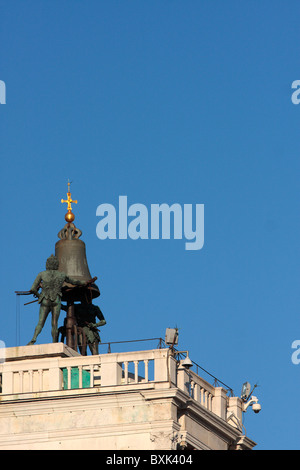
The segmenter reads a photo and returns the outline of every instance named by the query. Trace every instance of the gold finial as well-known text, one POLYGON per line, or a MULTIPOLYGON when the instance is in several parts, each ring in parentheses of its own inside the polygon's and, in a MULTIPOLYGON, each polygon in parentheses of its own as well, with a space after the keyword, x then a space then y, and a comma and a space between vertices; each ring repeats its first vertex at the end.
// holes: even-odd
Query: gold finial
POLYGON ((67 209, 68 211, 65 216, 65 220, 69 223, 73 222, 75 218, 75 216, 72 212, 72 208, 71 203, 76 203, 77 205, 77 200, 72 200, 71 196, 70 187, 70 183, 68 180, 68 185, 67 200, 61 199, 61 203, 67 203, 67 209))

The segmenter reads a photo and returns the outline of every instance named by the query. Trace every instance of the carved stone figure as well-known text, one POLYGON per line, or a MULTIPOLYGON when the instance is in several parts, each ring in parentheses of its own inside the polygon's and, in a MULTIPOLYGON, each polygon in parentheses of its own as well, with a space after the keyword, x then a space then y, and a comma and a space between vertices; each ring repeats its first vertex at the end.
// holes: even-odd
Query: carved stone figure
POLYGON ((38 298, 38 302, 40 305, 39 316, 39 320, 34 332, 33 338, 27 345, 31 345, 35 343, 38 336, 42 330, 49 313, 52 312, 52 328, 51 333, 53 342, 57 342, 58 338, 58 332, 57 325, 61 307, 62 287, 65 282, 75 286, 86 286, 88 283, 84 281, 80 281, 72 278, 62 272, 58 271, 59 264, 58 257, 51 255, 46 262, 46 270, 39 273, 34 282, 30 290, 38 298), (41 286, 41 293, 38 292, 41 286))

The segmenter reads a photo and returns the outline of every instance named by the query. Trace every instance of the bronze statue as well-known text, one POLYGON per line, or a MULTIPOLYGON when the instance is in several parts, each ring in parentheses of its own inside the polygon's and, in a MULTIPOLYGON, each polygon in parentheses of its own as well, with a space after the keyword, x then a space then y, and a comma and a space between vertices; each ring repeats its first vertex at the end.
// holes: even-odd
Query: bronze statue
POLYGON ((27 345, 31 345, 35 343, 38 336, 42 330, 49 313, 51 310, 52 316, 52 328, 51 333, 53 342, 57 342, 58 338, 58 332, 57 325, 61 307, 62 287, 65 282, 77 286, 87 286, 89 282, 74 279, 62 272, 58 271, 59 264, 58 257, 51 255, 46 262, 46 270, 39 273, 34 282, 30 290, 38 299, 38 303, 40 304, 39 316, 39 320, 34 332, 33 338, 27 345), (37 292, 41 286, 41 293, 37 292))
MULTIPOLYGON (((74 304, 74 313, 76 320, 77 325, 82 331, 85 336, 86 342, 89 347, 91 354, 95 355, 99 354, 98 347, 101 341, 99 333, 98 328, 105 325, 106 321, 102 312, 99 307, 92 304, 90 300, 87 300, 86 296, 83 294, 80 304, 74 304), (97 319, 99 320, 97 323, 97 319)), ((61 307, 63 310, 67 310, 67 306, 62 305, 61 307)))

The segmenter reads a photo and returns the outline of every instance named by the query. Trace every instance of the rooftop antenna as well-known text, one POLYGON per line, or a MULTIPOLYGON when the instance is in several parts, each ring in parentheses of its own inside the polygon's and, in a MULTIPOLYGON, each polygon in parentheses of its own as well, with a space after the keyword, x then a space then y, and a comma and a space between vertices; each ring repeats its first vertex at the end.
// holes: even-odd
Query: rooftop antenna
POLYGON ((251 391, 251 386, 249 382, 245 382, 242 387, 241 396, 241 398, 245 404, 248 400, 249 400, 253 393, 256 387, 258 387, 258 383, 257 385, 256 383, 251 391))

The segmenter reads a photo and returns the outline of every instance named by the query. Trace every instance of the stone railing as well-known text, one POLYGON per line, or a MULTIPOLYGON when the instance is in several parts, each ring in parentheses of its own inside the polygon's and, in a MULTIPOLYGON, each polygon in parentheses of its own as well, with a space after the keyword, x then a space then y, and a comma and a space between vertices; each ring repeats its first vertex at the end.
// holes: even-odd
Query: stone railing
POLYGON ((215 387, 194 372, 183 367, 180 362, 177 373, 177 386, 192 398, 199 404, 206 408, 209 411, 213 412, 224 419, 226 415, 227 401, 227 391, 222 387, 215 387))
POLYGON ((75 389, 82 389, 99 387, 134 386, 141 384, 150 384, 166 382, 170 383, 170 363, 172 368, 173 384, 175 380, 175 360, 169 357, 168 350, 164 349, 155 350, 121 353, 113 353, 91 356, 83 356, 76 354, 71 357, 25 357, 12 359, 0 364, 1 392, 2 396, 15 394, 45 392, 75 389))
MULTIPOLYGON (((92 356, 83 356, 69 350, 61 342, 53 345, 46 345, 23 347, 22 351, 13 351, 8 352, 7 361, 0 365, 0 397, 1 401, 25 398, 35 398, 60 394, 77 393, 91 393, 105 391, 110 391, 172 388, 176 387, 187 395, 194 402, 222 418, 226 420, 228 405, 230 410, 240 417, 241 413, 238 409, 240 399, 227 397, 227 390, 221 387, 215 387, 191 370, 183 367, 181 361, 177 362, 168 348, 118 353, 110 353, 92 356)), ((7 348, 11 351, 19 348, 7 348)))
POLYGON ((80 357, 54 358, 45 359, 45 358, 20 361, 6 362, 0 366, 0 372, 2 376, 2 394, 15 394, 44 392, 74 388, 72 387, 77 373, 77 388, 83 388, 83 384, 86 385, 86 376, 88 373, 90 380, 88 386, 93 387, 95 384, 96 372, 99 372, 100 367, 99 356, 78 356, 80 357), (85 381, 83 382, 83 376, 85 381))
POLYGON ((215 387, 214 387, 203 379, 191 371, 190 374, 191 378, 190 385, 190 396, 193 398, 208 410, 212 412, 212 406, 213 400, 215 396, 215 387))

